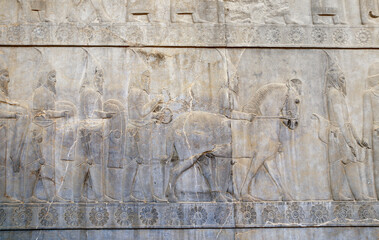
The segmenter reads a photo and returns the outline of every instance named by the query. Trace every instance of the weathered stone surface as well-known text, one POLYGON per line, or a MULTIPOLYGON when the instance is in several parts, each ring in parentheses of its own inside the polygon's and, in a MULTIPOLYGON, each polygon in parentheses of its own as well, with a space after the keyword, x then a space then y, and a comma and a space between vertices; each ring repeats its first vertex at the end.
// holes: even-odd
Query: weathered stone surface
POLYGON ((71 0, 67 1, 25 0, 0 0, 0 231, 0 239, 116 239, 120 238, 149 239, 318 239, 375 238, 379 221, 379 142, 378 138, 379 74, 379 6, 376 0, 301 1, 273 0, 158 0, 71 0))

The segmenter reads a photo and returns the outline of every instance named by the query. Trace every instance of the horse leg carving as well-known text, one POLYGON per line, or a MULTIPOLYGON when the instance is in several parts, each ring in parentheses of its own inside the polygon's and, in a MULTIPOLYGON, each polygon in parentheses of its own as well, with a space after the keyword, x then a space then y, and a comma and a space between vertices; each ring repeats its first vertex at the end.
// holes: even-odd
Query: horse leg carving
POLYGON ((264 165, 267 171, 278 188, 282 197, 282 200, 285 201, 289 201, 293 200, 292 196, 290 195, 288 190, 282 182, 281 180, 281 176, 274 158, 269 158, 271 159, 267 159, 264 163, 264 165))
POLYGON ((177 180, 181 174, 187 170, 194 165, 194 164, 198 159, 199 155, 195 155, 185 160, 179 160, 177 163, 170 171, 169 181, 165 194, 169 202, 175 202, 177 201, 177 197, 175 195, 175 188, 177 180))
POLYGON ((200 157, 198 162, 201 169, 203 175, 207 181, 211 191, 211 196, 213 201, 220 202, 226 202, 227 200, 223 195, 217 183, 216 182, 214 173, 212 172, 213 166, 215 160, 215 156, 211 154, 206 154, 200 157))
POLYGON ((257 153, 254 153, 254 156, 252 157, 250 166, 246 176, 242 184, 240 196, 241 196, 241 200, 246 202, 259 201, 261 200, 256 198, 252 197, 249 191, 250 189, 250 185, 252 181, 257 173, 259 169, 263 164, 264 160, 264 158, 257 157, 257 153))

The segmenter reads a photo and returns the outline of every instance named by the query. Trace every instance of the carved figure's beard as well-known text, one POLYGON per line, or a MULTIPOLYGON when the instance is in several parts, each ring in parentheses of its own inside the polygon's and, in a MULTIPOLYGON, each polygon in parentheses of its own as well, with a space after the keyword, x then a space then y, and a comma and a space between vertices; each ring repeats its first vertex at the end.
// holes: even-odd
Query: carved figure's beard
POLYGON ((47 87, 50 91, 54 93, 55 96, 56 94, 56 86, 55 82, 48 80, 47 83, 47 87))
POLYGON ((103 88, 102 79, 96 79, 95 81, 95 85, 98 92, 102 95, 103 95, 103 90, 104 90, 103 88))
POLYGON ((0 80, 0 89, 7 97, 9 93, 8 88, 8 81, 4 80, 0 80))

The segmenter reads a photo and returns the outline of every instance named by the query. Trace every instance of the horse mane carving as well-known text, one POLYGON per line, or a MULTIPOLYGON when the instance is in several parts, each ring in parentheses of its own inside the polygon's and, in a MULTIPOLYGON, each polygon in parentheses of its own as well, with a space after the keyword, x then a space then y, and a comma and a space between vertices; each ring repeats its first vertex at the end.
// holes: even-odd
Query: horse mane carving
POLYGON ((282 83, 272 83, 263 86, 257 90, 253 96, 251 97, 247 103, 243 108, 243 112, 252 113, 258 116, 261 115, 260 107, 262 102, 266 97, 269 94, 273 91, 283 89, 286 85, 282 83))

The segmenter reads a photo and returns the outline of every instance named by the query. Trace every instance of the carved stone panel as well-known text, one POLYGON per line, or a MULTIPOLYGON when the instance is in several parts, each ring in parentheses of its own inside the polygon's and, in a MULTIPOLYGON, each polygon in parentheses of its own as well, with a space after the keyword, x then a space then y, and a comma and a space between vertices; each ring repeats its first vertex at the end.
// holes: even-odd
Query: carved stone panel
POLYGON ((63 1, 29 0, 0 1, 0 239, 101 239, 105 238, 164 239, 296 239, 305 238, 321 239, 374 238, 378 235, 379 205, 379 115, 375 112, 379 106, 379 6, 377 0, 304 0, 76 0, 63 1))

